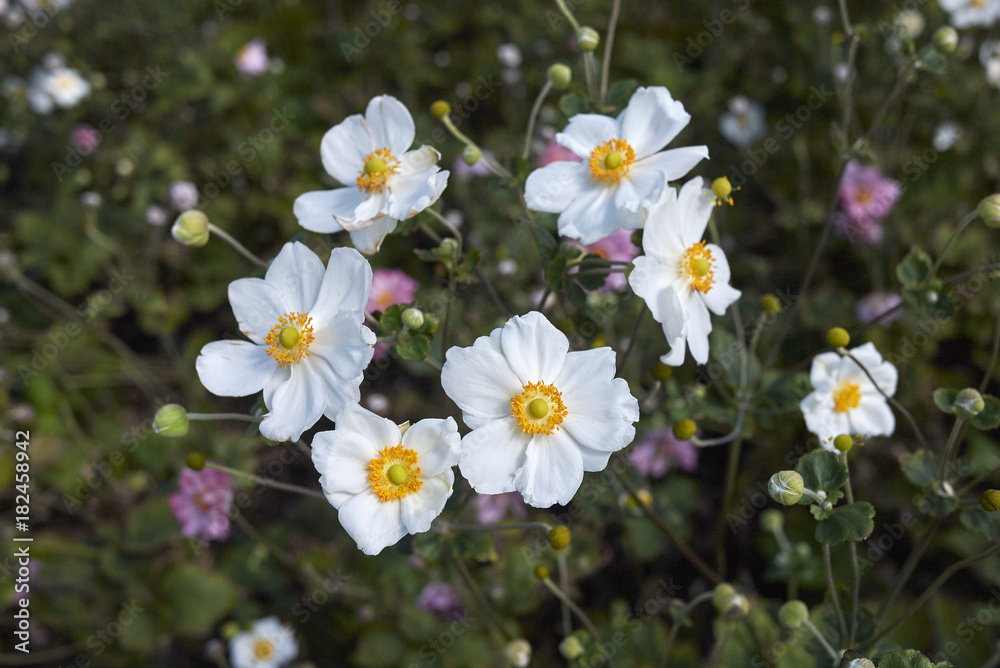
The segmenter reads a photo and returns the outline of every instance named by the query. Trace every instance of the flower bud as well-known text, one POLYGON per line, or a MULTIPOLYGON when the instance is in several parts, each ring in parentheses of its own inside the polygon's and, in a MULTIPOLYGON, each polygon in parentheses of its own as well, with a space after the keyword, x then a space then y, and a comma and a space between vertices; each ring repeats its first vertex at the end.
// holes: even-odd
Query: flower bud
POLYGON ((229 640, 241 632, 240 625, 234 621, 229 621, 222 626, 220 635, 225 639, 229 640))
POLYGON ((405 326, 411 329, 419 329, 424 323, 424 314, 419 308, 411 307, 404 310, 401 316, 401 320, 405 326))
POLYGON ((782 530, 784 522, 783 514, 779 511, 775 509, 768 509, 762 513, 760 521, 761 527, 765 530, 771 533, 775 533, 782 530))
POLYGON ((849 452, 854 447, 854 440, 849 434, 840 434, 834 439, 833 444, 837 450, 843 453, 849 452))
POLYGON ((977 208, 977 212, 981 219, 991 228, 1000 228, 1000 194, 993 194, 983 199, 979 204, 977 208))
POLYGON ((153 429, 156 434, 167 437, 177 438, 185 436, 188 432, 189 428, 189 422, 186 409, 182 406, 178 404, 165 404, 156 413, 153 420, 153 429))
POLYGON ((549 542, 552 548, 556 550, 560 550, 565 548, 571 543, 571 533, 568 527, 561 525, 555 527, 549 532, 548 537, 549 542))
POLYGON ((954 404, 955 415, 962 420, 968 420, 979 414, 985 407, 984 399, 978 391, 972 388, 967 388, 960 391, 957 395, 954 404))
POLYGON ((743 595, 739 594, 733 586, 727 583, 721 583, 714 589, 712 600, 713 604, 719 612, 734 617, 740 617, 746 613, 749 608, 749 602, 743 595))
POLYGON ((548 81, 552 84, 552 88, 558 91, 566 89, 570 85, 572 78, 572 72, 570 68, 564 64, 556 63, 549 67, 547 74, 548 81))
POLYGON ((791 629, 799 628, 804 622, 808 620, 809 614, 808 608, 801 600, 792 600, 779 607, 778 618, 781 624, 791 629))
POLYGON ((761 311, 772 314, 778 314, 782 309, 781 303, 778 297, 769 293, 762 296, 761 301, 761 311))
POLYGON ((179 215, 171 229, 171 234, 176 241, 185 245, 196 247, 203 246, 208 242, 210 234, 208 229, 209 221, 206 215, 199 210, 191 209, 179 215))
POLYGON ((454 255, 458 249, 458 242, 454 238, 448 237, 441 241, 440 246, 439 246, 441 250, 450 255, 454 255))
POLYGON ((550 572, 547 566, 543 565, 539 565, 534 569, 534 573, 537 579, 542 580, 549 578, 550 572))
POLYGON ((558 647, 561 655, 568 660, 572 661, 581 656, 584 652, 584 647, 580 640, 574 635, 570 635, 563 640, 558 647))
POLYGON ((801 475, 792 469, 775 473, 770 479, 768 485, 768 493, 775 501, 784 505, 794 505, 800 500, 803 494, 804 486, 804 481, 801 475))
POLYGON ((850 342, 850 335, 845 329, 838 327, 833 327, 827 331, 827 341, 829 345, 838 348, 846 347, 850 342))
POLYGON ((204 468, 206 461, 205 456, 199 452, 192 452, 187 456, 186 461, 187 467, 195 471, 199 471, 204 468))
POLYGON ((933 43, 936 50, 945 55, 953 54, 957 49, 959 38, 957 31, 952 26, 943 26, 936 31, 933 36, 933 43))
POLYGON ((451 107, 449 103, 443 100, 438 100, 433 103, 430 108, 431 115, 435 118, 439 119, 444 117, 451 112, 451 107))
POLYGON ((593 51, 598 45, 600 38, 598 32, 592 28, 588 27, 581 27, 576 34, 576 44, 578 49, 583 52, 593 51))
POLYGON ((980 504, 983 509, 988 512, 995 512, 1000 510, 1000 490, 990 489, 983 493, 980 499, 980 504))
POLYGON ((732 185, 726 176, 723 176, 715 179, 712 183, 711 189, 714 195, 719 199, 726 200, 730 195, 733 189, 732 185))
POLYGON ((654 379, 661 382, 666 382, 672 377, 672 367, 661 362, 657 361, 654 365, 651 371, 651 374, 654 379))
POLYGON ((695 434, 697 430, 697 425, 695 421, 691 419, 683 419, 674 423, 673 428, 673 435, 679 440, 690 440, 695 434))
POLYGON ((482 151, 478 146, 472 145, 466 145, 462 153, 462 159, 467 165, 472 166, 479 162, 482 156, 482 151))
POLYGON ((515 668, 525 668, 530 664, 532 648, 529 642, 523 638, 519 638, 508 643, 504 650, 504 657, 508 664, 515 668))

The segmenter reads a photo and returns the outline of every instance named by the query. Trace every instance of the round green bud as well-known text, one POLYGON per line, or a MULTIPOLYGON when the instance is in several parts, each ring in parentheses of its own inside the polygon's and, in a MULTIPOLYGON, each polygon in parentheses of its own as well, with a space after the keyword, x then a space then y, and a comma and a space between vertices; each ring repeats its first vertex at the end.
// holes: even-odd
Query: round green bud
POLYGON ((554 527, 549 533, 548 536, 549 543, 553 549, 560 550, 566 548, 571 543, 571 533, 569 528, 562 525, 554 527))
POLYGON ((450 113, 451 107, 449 103, 443 100, 438 100, 433 103, 430 108, 431 115, 435 118, 439 119, 444 117, 450 113))
POLYGON ((649 489, 643 488, 639 488, 636 492, 635 496, 638 501, 643 507, 650 508, 653 503, 653 498, 652 494, 649 489))
POLYGON ((459 245, 456 239, 449 237, 441 241, 439 248, 449 255, 454 255, 458 251, 459 245))
POLYGON ((697 433, 697 425, 694 420, 686 418, 675 422, 673 426, 673 435, 679 440, 689 440, 697 433))
POLYGON ((781 624, 791 629, 799 628, 809 617, 809 610, 804 602, 797 600, 792 600, 779 607, 778 618, 781 624))
POLYGON ((761 527, 765 530, 771 533, 775 533, 783 529, 784 519, 782 512, 775 509, 768 509, 762 513, 760 521, 761 527))
POLYGON ((514 668, 526 668, 530 664, 532 648, 529 642, 523 638, 519 638, 508 643, 504 650, 504 657, 508 665, 514 668))
POLYGON ((549 67, 547 74, 548 80, 555 90, 564 90, 569 86, 572 80, 572 72, 570 68, 564 64, 556 63, 549 67))
POLYGON ((840 434, 834 439, 833 444, 837 450, 843 453, 849 452, 854 447, 854 440, 849 434, 840 434))
POLYGON ((479 162, 482 156, 482 151, 478 146, 472 145, 466 145, 462 153, 462 158, 465 163, 470 166, 474 165, 479 162))
POLYGON ((189 422, 186 409, 182 406, 178 404, 167 404, 158 409, 153 420, 153 429, 156 434, 167 437, 176 438, 183 437, 188 433, 189 427, 189 422))
POLYGON ((733 188, 731 183, 725 175, 721 177, 717 178, 712 182, 711 190, 716 197, 724 200, 728 198, 732 192, 733 188))
POLYGON ((658 360, 652 367, 651 374, 654 379, 661 382, 666 382, 672 377, 672 367, 658 360))
POLYGON ((781 302, 777 296, 769 293, 762 296, 761 301, 761 308, 764 313, 777 314, 782 310, 781 302))
POLYGON ((828 330, 826 338, 829 345, 838 348, 846 347, 850 342, 850 335, 846 330, 840 327, 834 327, 828 330))
POLYGON ((987 226, 994 228, 1000 228, 1000 194, 993 194, 983 199, 979 204, 977 208, 977 213, 987 226))
POLYGON ((568 660, 572 661, 581 656, 584 652, 584 647, 581 641, 574 635, 570 635, 563 640, 558 647, 561 655, 568 660))
POLYGON ((812 549, 810 545, 806 542, 800 542, 795 545, 794 552, 795 550, 795 555, 798 559, 803 560, 811 558, 812 554, 812 549))
POLYGON ((576 44, 578 49, 582 52, 594 51, 599 43, 600 39, 599 33, 595 29, 588 27, 581 27, 576 34, 576 44))
POLYGON ((199 452, 191 452, 186 459, 186 466, 192 470, 199 471, 204 468, 206 461, 205 456, 199 452))
POLYGON ((788 506, 796 504, 802 498, 804 487, 804 481, 801 475, 792 469, 775 473, 770 479, 768 485, 768 494, 777 502, 788 506))
POLYGON ((538 565, 534 570, 535 577, 540 580, 543 580, 549 577, 550 573, 549 568, 544 565, 538 565))
POLYGON ((865 657, 860 658, 852 659, 843 665, 843 668, 875 668, 874 663, 869 659, 865 657))
POLYGON ((221 629, 221 635, 224 639, 229 640, 241 632, 240 625, 234 621, 229 621, 224 624, 221 629))
POLYGON ((176 219, 171 229, 171 234, 176 241, 185 245, 196 247, 203 246, 208 242, 210 234, 209 229, 209 221, 206 215, 198 210, 193 209, 184 212, 176 219))
POLYGON ((979 392, 972 388, 967 388, 960 391, 957 395, 954 404, 955 415, 964 420, 968 420, 979 414, 985 407, 985 401, 979 392))
POLYGON ((714 607, 721 612, 725 612, 728 607, 729 603, 737 594, 736 590, 731 584, 723 582, 717 585, 713 593, 712 602, 714 607))
POLYGON ((423 326, 425 318, 423 313, 419 308, 411 307, 404 310, 401 316, 401 320, 405 326, 411 329, 418 329, 423 326))
POLYGON ((933 36, 933 43, 936 50, 945 55, 953 54, 957 49, 959 41, 959 36, 956 30, 950 26, 943 26, 936 31, 933 36))
POLYGON ((990 489, 983 493, 980 499, 980 504, 983 509, 988 512, 995 512, 1000 510, 1000 490, 990 489))

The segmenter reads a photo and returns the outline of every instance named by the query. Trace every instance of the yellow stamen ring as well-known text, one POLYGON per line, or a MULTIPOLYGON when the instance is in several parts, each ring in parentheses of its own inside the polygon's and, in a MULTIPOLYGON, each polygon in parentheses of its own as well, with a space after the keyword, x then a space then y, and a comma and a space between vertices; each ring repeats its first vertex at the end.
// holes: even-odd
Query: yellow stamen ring
POLYGON ((612 139, 595 148, 591 153, 589 160, 590 173, 595 180, 613 184, 628 174, 630 167, 635 161, 634 149, 624 140, 618 139, 612 139))
POLYGON ((418 464, 418 454, 413 450, 405 448, 401 445, 380 449, 378 457, 371 459, 367 467, 369 484, 381 502, 396 501, 422 488, 421 470, 418 464))
POLYGON ((860 403, 861 396, 859 385, 846 381, 840 384, 833 392, 834 408, 834 412, 846 412, 857 407, 860 403))
POLYGON ((711 250, 705 247, 705 242, 701 241, 688 248, 680 262, 680 273, 689 279, 691 290, 697 290, 703 293, 709 292, 714 284, 713 255, 711 250))
POLYGON ((399 162, 388 148, 379 148, 366 156, 363 167, 356 180, 356 184, 359 189, 370 194, 380 192, 384 189, 389 178, 398 171, 399 162))
POLYGON ((298 364, 302 358, 309 355, 308 349, 314 338, 310 315, 294 312, 290 312, 281 317, 265 338, 264 343, 268 345, 267 354, 277 361, 281 367, 286 367, 293 363, 298 364))
POLYGON ((552 434, 564 420, 567 414, 567 409, 562 399, 561 393, 552 385, 548 385, 539 382, 522 385, 523 391, 510 399, 510 403, 513 415, 517 420, 522 432, 532 435, 543 434, 552 434))

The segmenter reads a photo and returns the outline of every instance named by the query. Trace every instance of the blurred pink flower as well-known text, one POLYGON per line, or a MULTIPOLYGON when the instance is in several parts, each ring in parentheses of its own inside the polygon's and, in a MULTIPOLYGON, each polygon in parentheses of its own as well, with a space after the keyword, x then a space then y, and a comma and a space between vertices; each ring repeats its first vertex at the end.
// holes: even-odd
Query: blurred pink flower
POLYGON ((899 182, 885 177, 875 166, 864 166, 852 160, 846 166, 840 186, 839 197, 844 214, 835 221, 840 230, 851 242, 874 243, 882 239, 882 220, 889 214, 902 192, 899 182))
POLYGON ((452 168, 452 173, 457 180, 468 181, 475 177, 484 177, 489 176, 493 173, 485 165, 484 158, 488 158, 496 162, 496 157, 491 151, 483 150, 482 152, 483 156, 474 165, 470 165, 460 156, 453 161, 452 168))
POLYGON ((555 140, 551 140, 542 153, 538 161, 539 167, 543 167, 553 162, 562 161, 582 162, 582 159, 569 149, 559 144, 555 140))
POLYGON ((527 508, 521 495, 515 492, 499 494, 485 494, 477 495, 473 501, 476 513, 477 521, 481 524, 487 525, 499 523, 509 514, 518 519, 523 519, 526 515, 527 508))
POLYGON ((233 497, 229 474, 224 472, 208 468, 197 471, 185 468, 180 474, 180 490, 169 497, 169 502, 175 516, 181 525, 181 536, 188 537, 199 535, 206 541, 216 540, 223 541, 228 537, 229 529, 228 509, 233 497))
POLYGON ((658 478, 663 477, 674 462, 682 471, 691 472, 697 467, 698 455, 698 448, 689 441, 681 441, 675 438, 670 428, 660 428, 647 431, 644 435, 635 445, 629 453, 628 457, 630 461, 641 474, 658 478))
POLYGON ((443 581, 430 581, 416 598, 416 607, 427 612, 444 621, 452 621, 463 616, 465 610, 460 598, 449 584, 443 581))
POLYGON ((88 124, 78 124, 72 131, 70 135, 70 142, 73 148, 79 153, 83 155, 88 155, 98 148, 101 142, 101 136, 99 130, 88 124))
MULTIPOLYGON (((902 301, 902 297, 898 294, 887 292, 875 292, 858 301, 855 308, 858 320, 862 322, 868 322, 872 321, 881 314, 899 305, 902 301)), ((879 324, 885 326, 902 316, 901 310, 879 319, 879 324)))
MULTIPOLYGON (((585 246, 586 251, 597 255, 606 260, 623 261, 631 262, 641 251, 631 243, 632 230, 621 229, 592 244, 585 246)), ((601 291, 612 291, 623 290, 628 284, 624 272, 615 272, 608 275, 601 291)))
POLYGON ((242 47, 234 58, 234 64, 241 73, 246 76, 256 76, 268 70, 269 62, 266 47, 266 42, 261 38, 257 38, 252 40, 242 47))
POLYGON ((379 311, 384 312, 388 307, 399 304, 408 304, 412 302, 419 287, 419 282, 411 277, 401 270, 395 269, 374 269, 373 274, 372 285, 365 311, 372 312, 379 311))

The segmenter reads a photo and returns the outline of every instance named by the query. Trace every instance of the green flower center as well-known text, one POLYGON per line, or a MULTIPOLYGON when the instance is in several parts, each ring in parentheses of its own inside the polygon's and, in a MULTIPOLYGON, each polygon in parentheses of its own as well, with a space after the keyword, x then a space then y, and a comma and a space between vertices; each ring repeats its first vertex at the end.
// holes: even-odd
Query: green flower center
POLYGON ((611 151, 605 156, 604 163, 605 168, 609 170, 617 169, 623 163, 623 157, 621 153, 617 151, 611 151))
POLYGON ((386 476, 390 482, 395 485, 402 485, 407 481, 408 475, 405 467, 399 464, 394 464, 387 469, 386 476))
POLYGON ((385 173, 387 167, 387 163, 383 158, 376 156, 372 156, 365 162, 364 169, 365 174, 370 175, 368 176, 385 173))
POLYGON ((297 327, 287 326, 282 328, 278 336, 278 340, 281 346, 286 349, 291 349, 295 347, 300 338, 300 332, 297 327))
POLYGON ((545 399, 540 397, 532 400, 528 405, 528 412, 533 418, 538 419, 544 418, 548 414, 549 410, 548 404, 545 399))

